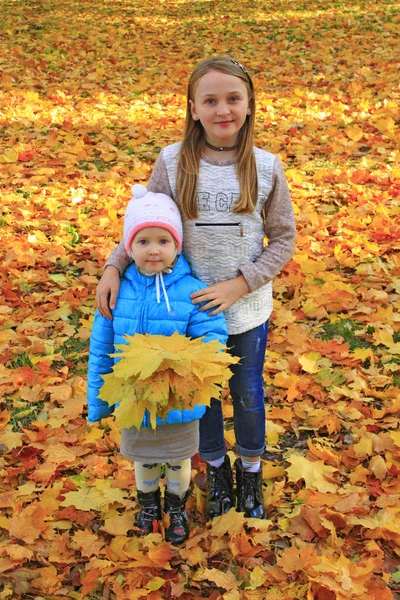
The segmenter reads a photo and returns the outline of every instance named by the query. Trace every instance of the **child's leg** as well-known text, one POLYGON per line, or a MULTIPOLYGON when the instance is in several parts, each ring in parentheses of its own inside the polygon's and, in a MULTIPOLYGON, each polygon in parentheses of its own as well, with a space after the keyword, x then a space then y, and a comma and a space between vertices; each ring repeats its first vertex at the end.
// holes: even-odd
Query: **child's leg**
POLYGON ((139 535, 147 535, 153 531, 153 521, 161 521, 161 498, 160 494, 159 481, 161 465, 157 463, 143 463, 134 461, 135 470, 135 474, 137 490, 137 498, 140 506, 140 510, 136 517, 136 523, 139 535))
POLYGON ((166 463, 166 474, 167 490, 181 498, 183 498, 189 488, 191 477, 191 459, 186 459, 186 460, 175 462, 170 462, 166 463))
POLYGON ((241 357, 240 363, 232 367, 233 375, 230 381, 230 388, 234 409, 234 422, 236 441, 236 448, 241 457, 241 461, 236 461, 237 487, 237 509, 252 517, 261 517, 265 515, 262 503, 262 478, 260 466, 260 459, 265 447, 265 414, 263 376, 263 370, 268 331, 268 321, 264 324, 243 334, 229 336, 228 345, 232 354, 241 357))
POLYGON ((143 463, 134 461, 135 470, 136 486, 139 491, 146 493, 152 492, 156 491, 159 487, 159 482, 161 466, 159 463, 143 463))
POLYGON ((186 540, 189 534, 189 522, 185 507, 189 494, 189 488, 191 476, 191 460, 187 459, 182 461, 166 463, 166 475, 167 487, 165 493, 165 513, 169 515, 170 522, 165 531, 165 540, 175 544, 179 544, 186 540))

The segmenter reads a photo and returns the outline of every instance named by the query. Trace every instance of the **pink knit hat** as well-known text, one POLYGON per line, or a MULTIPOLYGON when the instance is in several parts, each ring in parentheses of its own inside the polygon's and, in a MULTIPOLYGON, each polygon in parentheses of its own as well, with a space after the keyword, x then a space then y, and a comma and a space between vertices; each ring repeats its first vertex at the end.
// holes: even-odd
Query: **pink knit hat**
POLYGON ((126 210, 124 222, 124 233, 123 238, 126 251, 129 253, 135 235, 141 230, 148 227, 160 227, 165 229, 171 233, 177 244, 180 253, 182 249, 182 240, 183 234, 181 217, 178 209, 174 201, 167 194, 148 192, 146 187, 139 184, 132 185, 132 193, 134 197, 130 201, 126 210))

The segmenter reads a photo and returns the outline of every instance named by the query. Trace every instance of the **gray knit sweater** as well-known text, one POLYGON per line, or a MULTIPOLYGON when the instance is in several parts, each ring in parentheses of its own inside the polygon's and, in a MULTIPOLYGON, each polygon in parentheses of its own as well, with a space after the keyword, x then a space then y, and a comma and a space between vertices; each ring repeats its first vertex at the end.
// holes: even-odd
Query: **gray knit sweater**
MULTIPOLYGON (((265 322, 272 312, 272 279, 290 259, 294 252, 295 234, 295 223, 289 191, 281 163, 275 155, 254 147, 257 167, 259 195, 257 205, 252 214, 237 214, 232 211, 240 192, 235 170, 235 160, 217 163, 204 156, 200 164, 198 192, 198 219, 184 221, 183 252, 191 266, 194 275, 209 285, 221 281, 243 275, 251 291, 225 311, 229 334, 238 334, 249 330, 265 322), (268 241, 267 245, 263 244, 266 235, 268 241)), ((180 142, 164 148, 158 157, 148 187, 150 191, 161 192, 170 196, 180 205, 176 193, 176 173, 179 156, 180 142)), ((130 261, 122 242, 111 255, 106 264, 116 266, 122 273, 130 261)))

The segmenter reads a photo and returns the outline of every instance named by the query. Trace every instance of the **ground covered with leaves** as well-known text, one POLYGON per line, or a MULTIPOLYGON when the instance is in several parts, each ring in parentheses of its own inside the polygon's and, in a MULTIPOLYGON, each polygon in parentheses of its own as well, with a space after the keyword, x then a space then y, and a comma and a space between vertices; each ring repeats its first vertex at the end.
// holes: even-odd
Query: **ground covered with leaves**
MULTIPOLYGON (((74 599, 195 598, 289 600, 390 600, 400 588, 400 414, 399 153, 397 125, 399 116, 398 6, 396 1, 332 0, 225 1, 65 0, 0 0, 0 156, 1 192, 0 385, 1 389, 0 600, 19 598, 74 599), (214 54, 230 54, 247 65, 257 89, 257 144, 281 156, 294 200, 298 229, 297 253, 275 282, 275 305, 265 371, 269 445, 263 463, 268 521, 248 521, 234 511, 209 524, 203 518, 205 464, 193 459, 194 490, 189 505, 194 524, 190 539, 180 549, 163 542, 160 531, 139 540, 131 531, 136 504, 133 467, 118 454, 119 435, 112 417, 89 429, 85 419, 85 377, 95 288, 103 263, 121 234, 123 215, 132 183, 147 181, 160 148, 182 138, 186 79, 197 61, 214 54)), ((225 401, 226 439, 232 449, 232 407, 225 401)))

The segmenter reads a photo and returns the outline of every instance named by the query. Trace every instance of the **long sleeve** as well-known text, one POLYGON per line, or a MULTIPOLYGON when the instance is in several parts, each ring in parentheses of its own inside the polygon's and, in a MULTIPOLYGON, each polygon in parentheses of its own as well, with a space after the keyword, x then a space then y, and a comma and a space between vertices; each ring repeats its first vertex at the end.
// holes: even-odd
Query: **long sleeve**
MULTIPOLYGON (((173 198, 172 192, 170 186, 168 176, 163 157, 163 153, 162 150, 155 163, 151 177, 147 186, 148 191, 156 193, 163 193, 173 198)), ((127 267, 132 261, 132 259, 126 252, 123 239, 119 244, 112 252, 105 264, 105 267, 112 266, 116 267, 121 275, 123 274, 127 267)))
POLYGON ((291 258, 294 252, 296 233, 294 214, 289 190, 283 168, 280 161, 277 157, 274 164, 273 181, 273 187, 264 208, 265 233, 268 239, 268 245, 254 262, 250 262, 239 268, 245 278, 251 292, 255 291, 273 279, 291 258))
POLYGON ((96 310, 95 317, 90 339, 90 346, 87 385, 88 417, 88 421, 93 422, 98 421, 107 416, 113 412, 113 408, 103 401, 98 398, 99 391, 104 382, 101 376, 112 371, 114 361, 109 355, 114 352, 114 335, 113 322, 103 317, 96 310))

